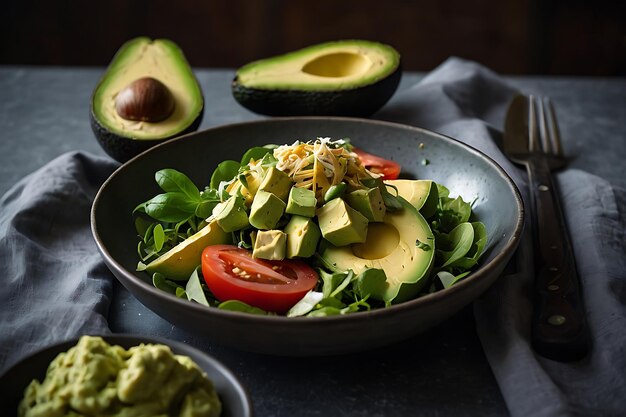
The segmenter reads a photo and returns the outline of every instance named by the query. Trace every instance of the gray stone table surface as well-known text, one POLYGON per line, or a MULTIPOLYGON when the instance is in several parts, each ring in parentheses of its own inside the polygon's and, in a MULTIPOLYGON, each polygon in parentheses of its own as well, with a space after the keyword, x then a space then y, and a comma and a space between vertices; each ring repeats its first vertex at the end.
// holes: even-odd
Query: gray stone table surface
MULTIPOLYGON (((189 343, 207 351, 233 370, 249 390, 256 416, 496 416, 508 413, 477 337, 471 308, 467 308, 436 328, 398 344, 373 351, 349 355, 318 358, 281 358, 237 351, 213 344, 208 336, 189 333, 161 319, 141 304, 116 282, 109 317, 110 330, 120 333, 148 333, 189 343)), ((0 67, 0 193, 4 194, 16 181, 66 151, 79 150, 105 156, 91 133, 88 116, 90 95, 104 68, 0 67)), ((525 92, 550 95, 556 104, 566 151, 572 159, 570 166, 583 169, 605 178, 615 185, 625 187, 624 162, 626 155, 626 78, 505 77, 525 92)), ((205 114, 201 129, 223 124, 263 118, 240 107, 230 95, 230 83, 235 71, 228 69, 197 69, 196 73, 205 94, 205 114)), ((419 81, 423 74, 409 73, 404 76, 400 89, 419 81)))

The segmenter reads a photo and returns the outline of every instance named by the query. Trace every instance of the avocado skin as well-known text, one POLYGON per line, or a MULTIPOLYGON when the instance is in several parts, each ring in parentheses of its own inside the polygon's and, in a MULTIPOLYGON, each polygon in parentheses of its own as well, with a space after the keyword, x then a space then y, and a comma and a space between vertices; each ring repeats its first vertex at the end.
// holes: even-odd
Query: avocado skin
POLYGON ((402 74, 402 67, 400 63, 395 71, 388 76, 372 84, 348 89, 332 91, 311 91, 279 89, 260 89, 245 87, 239 83, 236 76, 231 86, 233 97, 244 107, 256 113, 271 116, 334 116, 365 117, 370 116, 380 109, 394 94, 400 82, 402 74))
POLYGON ((203 119, 204 111, 204 104, 196 119, 185 129, 171 136, 152 140, 144 139, 139 140, 115 134, 99 123, 93 112, 93 108, 90 109, 90 124, 93 132, 102 149, 111 157, 117 161, 123 163, 146 150, 158 144, 173 138, 197 131, 203 119))

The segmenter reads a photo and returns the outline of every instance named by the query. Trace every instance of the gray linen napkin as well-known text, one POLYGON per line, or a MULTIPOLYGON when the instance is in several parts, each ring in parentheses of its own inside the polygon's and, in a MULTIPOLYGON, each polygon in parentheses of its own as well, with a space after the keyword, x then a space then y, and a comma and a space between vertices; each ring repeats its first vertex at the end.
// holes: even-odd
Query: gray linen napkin
MULTIPOLYGON (((577 262, 592 339, 592 350, 588 357, 573 363, 560 363, 536 355, 529 344, 532 282, 532 243, 529 218, 523 240, 516 256, 517 272, 501 277, 474 305, 477 330, 489 362, 512 416, 626 416, 626 192, 593 175, 577 170, 565 170, 558 174, 557 180, 577 262)), ((499 149, 506 107, 516 90, 504 82, 493 72, 475 63, 452 57, 413 87, 397 94, 374 118, 420 126, 451 136, 484 152, 498 162, 516 182, 526 202, 528 193, 525 172, 509 162, 499 149)))
POLYGON ((111 274, 104 264, 91 235, 89 218, 92 201, 100 185, 118 165, 110 160, 75 152, 62 155, 20 181, 0 199, 0 307, 0 373, 25 355, 45 345, 77 336, 84 333, 105 333, 109 331, 106 319, 112 288, 111 274))

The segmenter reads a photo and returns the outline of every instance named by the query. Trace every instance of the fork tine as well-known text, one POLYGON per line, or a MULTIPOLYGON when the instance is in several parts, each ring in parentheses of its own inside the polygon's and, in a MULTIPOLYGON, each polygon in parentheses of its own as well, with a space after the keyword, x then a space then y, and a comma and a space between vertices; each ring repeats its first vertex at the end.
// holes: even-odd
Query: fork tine
POLYGON ((549 135, 551 142, 551 148, 553 153, 559 157, 563 157, 563 152, 560 133, 559 130, 555 111, 551 101, 549 97, 544 97, 544 104, 549 122, 548 125, 550 133, 549 135))
POLYGON ((538 101, 538 111, 539 131, 539 135, 541 142, 542 149, 544 153, 552 153, 553 149, 551 142, 551 133, 548 129, 548 124, 545 105, 544 106, 544 101, 540 98, 536 101, 538 101))
POLYGON ((528 115, 528 128, 529 132, 528 136, 529 140, 529 150, 532 152, 540 152, 541 148, 539 140, 539 136, 540 134, 537 123, 537 113, 535 99, 534 95, 530 95, 528 100, 529 104, 528 115))

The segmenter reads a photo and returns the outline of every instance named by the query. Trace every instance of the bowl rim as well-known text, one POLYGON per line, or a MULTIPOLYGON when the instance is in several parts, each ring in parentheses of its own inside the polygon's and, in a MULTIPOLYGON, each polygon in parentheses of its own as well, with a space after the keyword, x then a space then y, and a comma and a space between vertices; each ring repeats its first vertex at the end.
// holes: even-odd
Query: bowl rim
POLYGON ((100 252, 109 268, 113 268, 131 284, 140 287, 154 297, 174 304, 177 307, 190 309, 196 314, 211 314, 228 319, 253 323, 270 323, 283 326, 310 324, 331 323, 338 321, 342 323, 359 322, 363 320, 393 315, 411 310, 417 306, 425 306, 440 302, 440 300, 454 294, 461 293, 474 286, 476 282, 486 279, 499 263, 511 256, 516 249, 523 232, 525 213, 524 204, 521 194, 516 184, 503 168, 493 159, 479 150, 452 137, 423 128, 400 123, 371 119, 336 116, 289 116, 224 124, 180 136, 160 143, 137 155, 120 166, 103 182, 93 201, 90 216, 90 223, 93 237, 100 252), (289 317, 281 315, 261 315, 211 308, 175 297, 138 278, 115 260, 107 249, 98 232, 96 214, 102 195, 114 178, 126 170, 129 165, 155 151, 172 143, 183 140, 191 136, 197 136, 217 131, 255 125, 277 124, 294 121, 343 122, 383 126, 395 129, 412 131, 431 136, 464 148, 471 153, 487 162, 499 175, 511 189, 516 205, 517 217, 514 230, 501 251, 489 262, 484 264, 465 279, 450 287, 390 306, 351 314, 320 317, 289 317))

